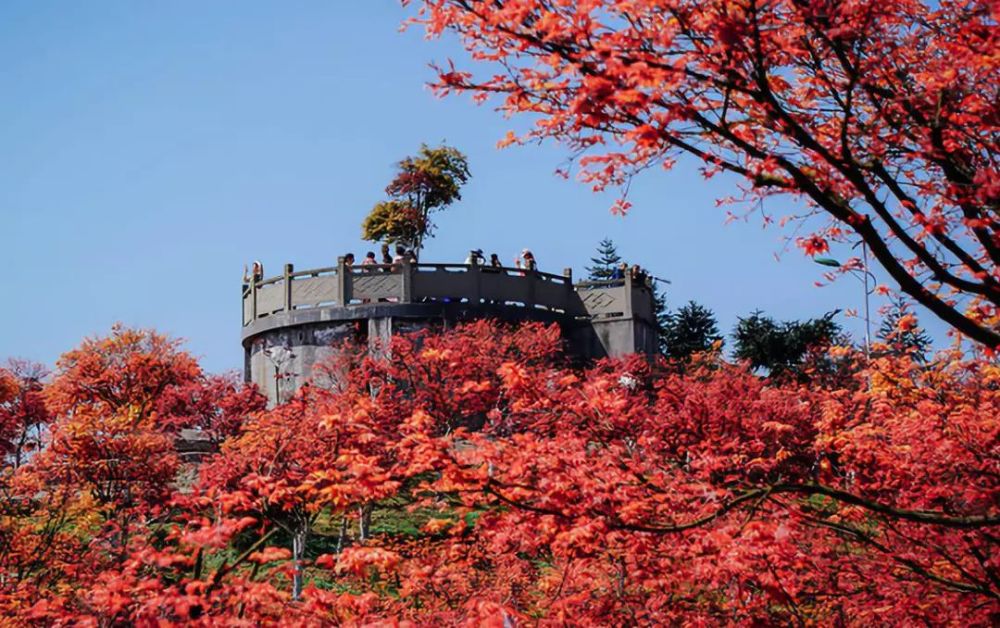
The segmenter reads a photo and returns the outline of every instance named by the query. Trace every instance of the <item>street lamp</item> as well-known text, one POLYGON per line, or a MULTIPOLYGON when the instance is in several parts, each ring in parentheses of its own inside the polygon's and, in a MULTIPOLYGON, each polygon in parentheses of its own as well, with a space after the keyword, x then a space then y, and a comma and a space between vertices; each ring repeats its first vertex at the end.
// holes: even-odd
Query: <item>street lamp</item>
MULTIPOLYGON (((873 274, 868 270, 867 251, 867 245, 863 240, 855 245, 851 248, 856 248, 859 243, 862 247, 862 266, 860 270, 856 268, 845 268, 853 276, 863 282, 864 288, 865 349, 866 362, 870 356, 871 333, 870 324, 870 296, 874 291, 877 280, 873 274), (869 277, 871 278, 872 284, 871 289, 869 286, 869 277)), ((818 264, 834 268, 843 268, 843 266, 837 259, 825 258, 814 258, 813 261, 818 264)))

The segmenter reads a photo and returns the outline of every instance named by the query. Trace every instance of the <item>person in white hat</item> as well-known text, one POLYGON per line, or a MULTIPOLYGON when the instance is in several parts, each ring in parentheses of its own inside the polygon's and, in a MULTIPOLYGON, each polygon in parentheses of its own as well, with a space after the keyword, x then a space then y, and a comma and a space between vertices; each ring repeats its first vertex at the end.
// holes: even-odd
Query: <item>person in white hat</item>
POLYGON ((532 253, 529 249, 523 249, 521 255, 522 264, 519 266, 525 269, 533 271, 537 270, 537 263, 532 253))

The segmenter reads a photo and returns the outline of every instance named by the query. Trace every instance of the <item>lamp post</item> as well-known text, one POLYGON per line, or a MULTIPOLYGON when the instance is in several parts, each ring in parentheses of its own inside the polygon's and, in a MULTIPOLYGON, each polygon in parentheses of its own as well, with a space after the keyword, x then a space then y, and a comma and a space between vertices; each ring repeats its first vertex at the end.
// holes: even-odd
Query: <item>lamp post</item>
MULTIPOLYGON (((871 332, 870 325, 870 297, 874 290, 874 286, 877 282, 875 276, 868 270, 867 251, 867 245, 863 240, 855 245, 851 248, 856 248, 859 243, 862 247, 862 263, 860 271, 856 268, 845 268, 853 276, 863 283, 864 289, 864 309, 865 331, 865 350, 866 362, 870 357, 871 332), (869 277, 872 281, 872 286, 869 288, 869 277)), ((843 266, 838 260, 830 258, 814 258, 814 262, 821 265, 836 268, 843 268, 843 266)))

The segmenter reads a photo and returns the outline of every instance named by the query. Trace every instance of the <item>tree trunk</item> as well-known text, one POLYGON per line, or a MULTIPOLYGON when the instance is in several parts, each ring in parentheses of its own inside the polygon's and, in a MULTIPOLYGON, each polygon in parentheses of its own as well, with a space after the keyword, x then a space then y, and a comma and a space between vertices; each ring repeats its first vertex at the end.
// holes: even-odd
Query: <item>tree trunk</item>
POLYGON ((348 527, 348 519, 345 513, 342 517, 341 525, 336 548, 336 553, 340 554, 343 549, 346 538, 348 527))
POLYGON ((303 570, 302 561, 305 550, 309 525, 307 522, 301 522, 294 532, 293 539, 293 563, 294 567, 293 576, 293 585, 292 596, 295 601, 300 598, 303 586, 303 570))
POLYGON ((373 508, 372 504, 366 503, 359 508, 359 538, 362 542, 367 539, 369 535, 371 515, 373 508))

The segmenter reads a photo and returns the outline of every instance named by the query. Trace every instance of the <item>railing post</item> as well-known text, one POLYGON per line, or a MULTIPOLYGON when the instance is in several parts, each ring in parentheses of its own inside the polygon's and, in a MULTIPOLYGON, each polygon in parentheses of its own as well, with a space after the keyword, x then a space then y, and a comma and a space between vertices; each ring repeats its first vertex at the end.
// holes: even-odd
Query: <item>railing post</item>
POLYGON ((284 311, 289 312, 293 309, 292 298, 292 287, 291 283, 292 279, 291 275, 294 271, 294 265, 287 262, 284 266, 283 278, 284 294, 284 311))
POLYGON ((472 282, 473 288, 470 300, 470 304, 480 305, 482 298, 482 273, 480 265, 475 263, 469 266, 468 272, 473 273, 472 282))
POLYGON ((349 288, 349 281, 347 275, 348 273, 344 257, 340 255, 337 259, 337 280, 339 304, 343 307, 348 305, 350 301, 348 292, 349 288))
POLYGON ((525 276, 528 280, 528 290, 527 301, 525 304, 526 308, 533 309, 535 305, 536 282, 540 281, 536 270, 526 270, 525 276))
POLYGON ((566 301, 563 309, 566 313, 575 315, 577 310, 576 306, 578 302, 576 291, 576 288, 573 282, 572 268, 563 268, 563 276, 565 277, 566 289, 566 301))
POLYGON ((401 277, 400 286, 400 303, 409 303, 412 299, 412 275, 414 268, 410 260, 406 258, 401 261, 400 268, 401 277))
POLYGON ((624 278, 625 298, 625 318, 631 318, 633 314, 633 310, 632 306, 633 296, 632 292, 633 288, 633 281, 630 273, 626 273, 624 278))
POLYGON ((250 296, 251 300, 251 321, 255 321, 257 317, 258 308, 257 307, 257 291, 258 279, 255 275, 251 279, 251 292, 250 296))

